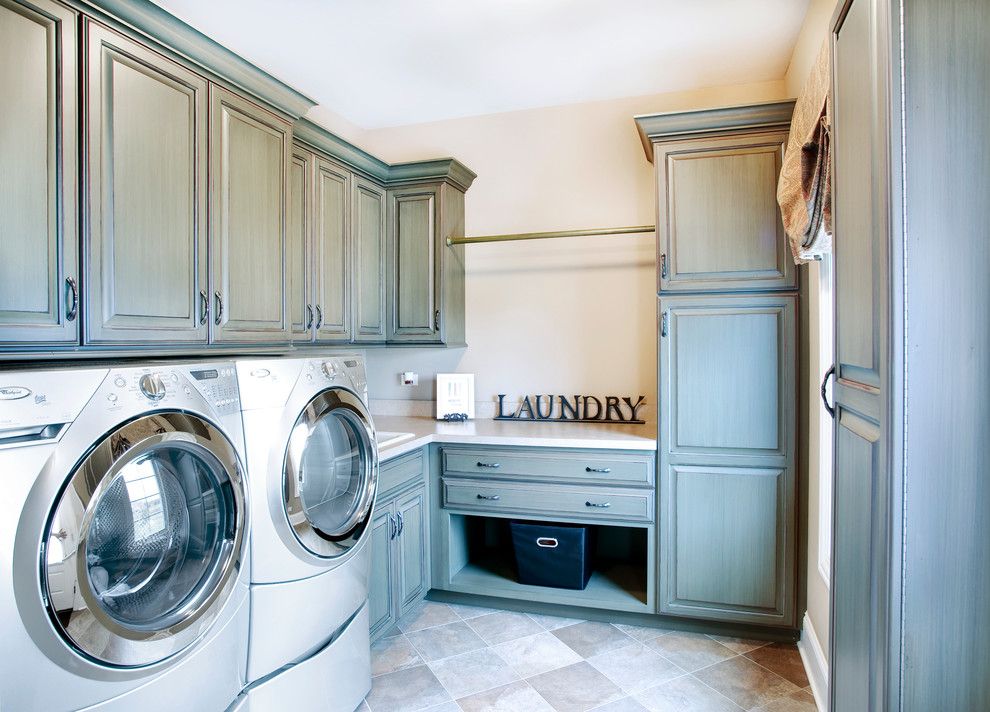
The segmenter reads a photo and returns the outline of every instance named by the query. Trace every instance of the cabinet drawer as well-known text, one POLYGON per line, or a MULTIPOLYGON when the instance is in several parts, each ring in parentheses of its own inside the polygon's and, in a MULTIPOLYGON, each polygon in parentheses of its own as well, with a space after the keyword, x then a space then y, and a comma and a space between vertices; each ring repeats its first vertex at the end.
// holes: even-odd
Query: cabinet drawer
POLYGON ((577 516, 581 518, 653 521, 653 490, 617 489, 595 487, 581 488, 558 485, 539 485, 443 478, 443 504, 445 508, 464 510, 477 510, 493 513, 499 512, 559 516, 577 516))
POLYGON ((380 498, 405 486, 422 479, 425 471, 425 462, 424 449, 416 451, 403 455, 380 465, 379 475, 378 496, 380 498))
POLYGON ((586 453, 546 449, 541 448, 539 452, 490 449, 443 449, 443 475, 458 475, 475 476, 480 474, 502 478, 533 479, 544 479, 548 478, 581 482, 627 486, 651 486, 654 482, 654 459, 646 454, 641 455, 626 453, 606 453, 590 450, 586 453))

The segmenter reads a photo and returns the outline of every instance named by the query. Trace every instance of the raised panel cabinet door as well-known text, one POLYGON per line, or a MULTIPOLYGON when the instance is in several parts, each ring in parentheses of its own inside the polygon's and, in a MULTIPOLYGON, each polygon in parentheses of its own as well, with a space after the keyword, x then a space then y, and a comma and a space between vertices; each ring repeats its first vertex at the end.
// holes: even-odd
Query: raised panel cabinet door
POLYGON ((353 340, 357 342, 384 342, 386 337, 385 314, 386 198, 384 188, 355 175, 352 186, 353 203, 352 207, 353 285, 353 340))
POLYGON ((439 203, 439 186, 396 189, 390 192, 389 200, 388 309, 388 342, 436 343, 440 341, 440 304, 437 238, 439 203))
POLYGON ((394 505, 381 506, 372 521, 369 545, 370 549, 369 615, 370 632, 373 639, 378 632, 383 632, 397 621, 397 612, 393 602, 396 586, 392 553, 393 536, 395 531, 394 516, 394 505))
POLYGON ((330 161, 317 156, 315 178, 314 252, 315 266, 313 279, 317 287, 315 295, 316 323, 315 329, 317 342, 340 342, 349 340, 351 329, 350 298, 350 242, 349 235, 351 178, 349 172, 330 161))
POLYGON ((400 617, 426 594, 429 588, 428 567, 429 556, 428 533, 428 519, 426 509, 426 487, 419 487, 408 494, 397 499, 395 505, 399 526, 399 534, 396 541, 397 547, 397 560, 399 575, 398 602, 400 617))
POLYGON ((778 468, 683 466, 670 466, 661 471, 661 582, 660 613, 771 625, 792 625, 794 621, 794 484, 792 472, 778 468))
POLYGON ((77 14, 70 9, 49 0, 34 0, 30 3, 0 0, 0 93, 3 97, 3 110, 0 122, 0 347, 35 344, 72 344, 78 341, 79 293, 77 215, 77 91, 76 54, 77 14))
POLYGON ((660 449, 670 464, 709 464, 721 462, 793 466, 796 431, 796 373, 797 359, 796 296, 758 295, 733 295, 673 296, 660 298, 660 372, 659 376, 662 432, 660 449))
POLYGON ((218 342, 288 342, 291 338, 288 305, 286 227, 291 139, 291 125, 279 116, 216 85, 211 85, 211 171, 212 193, 211 273, 214 303, 212 339, 218 342))
POLYGON ((85 120, 89 161, 89 260, 87 292, 86 342, 91 343, 134 342, 206 342, 208 333, 207 116, 208 84, 205 79, 172 61, 96 23, 86 21, 88 115, 85 120))
POLYGON ((313 268, 312 213, 313 197, 312 192, 315 158, 311 152, 295 145, 289 168, 289 190, 287 235, 287 268, 289 287, 289 316, 294 341, 307 342, 312 341, 316 314, 313 302, 313 268))
POLYGON ((796 287, 796 273, 788 246, 776 198, 777 181, 787 140, 786 131, 657 143, 655 152, 658 198, 658 271, 660 291, 734 291, 764 289, 792 289, 796 287))

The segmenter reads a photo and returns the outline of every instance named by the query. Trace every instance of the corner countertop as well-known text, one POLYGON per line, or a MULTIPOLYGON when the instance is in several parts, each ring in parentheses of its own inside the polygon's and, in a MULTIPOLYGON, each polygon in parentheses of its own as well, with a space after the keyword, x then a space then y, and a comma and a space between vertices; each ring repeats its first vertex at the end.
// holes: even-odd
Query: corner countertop
POLYGON ((423 416, 374 416, 375 429, 379 431, 412 433, 413 437, 381 449, 379 453, 382 462, 415 450, 431 443, 605 449, 655 451, 657 446, 656 423, 637 424, 567 422, 501 421, 489 419, 478 419, 462 422, 446 422, 423 416))

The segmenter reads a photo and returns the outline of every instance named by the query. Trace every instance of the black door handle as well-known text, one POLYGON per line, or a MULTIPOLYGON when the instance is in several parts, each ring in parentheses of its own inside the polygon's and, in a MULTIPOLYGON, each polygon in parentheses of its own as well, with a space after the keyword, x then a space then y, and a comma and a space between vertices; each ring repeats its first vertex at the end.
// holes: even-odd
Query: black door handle
POLYGON ((829 404, 827 394, 827 385, 829 380, 835 373, 835 365, 833 364, 826 372, 823 379, 820 390, 822 400, 825 408, 831 417, 835 418, 835 410, 833 406, 829 404))

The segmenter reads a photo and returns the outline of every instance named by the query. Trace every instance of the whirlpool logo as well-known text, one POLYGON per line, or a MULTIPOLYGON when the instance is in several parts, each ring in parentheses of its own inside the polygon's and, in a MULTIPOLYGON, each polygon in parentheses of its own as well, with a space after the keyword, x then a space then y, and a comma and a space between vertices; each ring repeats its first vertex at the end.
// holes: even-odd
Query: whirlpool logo
POLYGON ((16 386, 2 386, 0 389, 0 400, 5 401, 17 400, 25 398, 32 394, 32 391, 28 388, 16 386))

